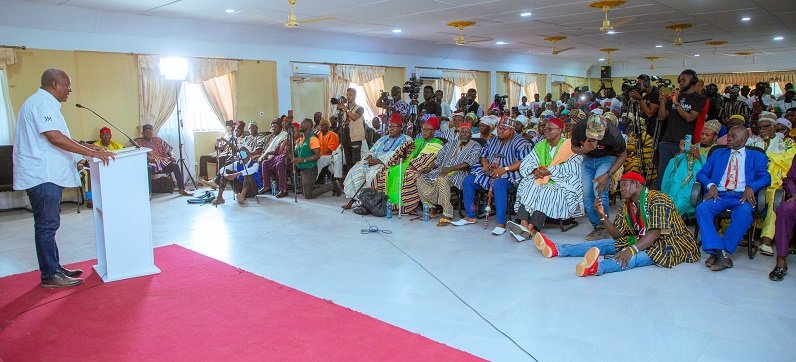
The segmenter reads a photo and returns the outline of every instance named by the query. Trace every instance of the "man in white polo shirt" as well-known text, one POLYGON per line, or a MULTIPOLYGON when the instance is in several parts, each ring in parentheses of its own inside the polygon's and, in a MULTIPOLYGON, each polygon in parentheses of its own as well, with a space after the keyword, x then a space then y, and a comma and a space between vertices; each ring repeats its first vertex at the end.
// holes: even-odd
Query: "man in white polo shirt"
POLYGON ((80 182, 74 160, 73 153, 100 159, 106 164, 115 157, 113 153, 104 151, 101 147, 80 143, 72 139, 63 116, 60 112, 61 103, 66 102, 71 89, 71 80, 64 71, 57 69, 48 69, 41 76, 41 88, 28 98, 20 109, 16 127, 13 154, 13 182, 15 190, 25 190, 29 197, 34 216, 35 242, 40 271, 41 271, 41 287, 67 287, 81 284, 83 280, 77 277, 82 274, 82 270, 70 270, 60 266, 58 250, 55 239, 56 232, 60 225, 60 205, 63 187, 79 187, 80 182))

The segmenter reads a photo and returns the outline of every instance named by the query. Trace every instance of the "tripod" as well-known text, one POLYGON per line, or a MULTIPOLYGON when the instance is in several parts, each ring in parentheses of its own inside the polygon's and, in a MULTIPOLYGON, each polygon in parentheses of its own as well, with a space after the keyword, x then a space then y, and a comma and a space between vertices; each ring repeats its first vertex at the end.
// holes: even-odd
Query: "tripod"
POLYGON ((195 180, 192 175, 189 168, 186 164, 185 160, 183 156, 183 149, 182 132, 184 125, 181 115, 181 111, 179 97, 181 87, 177 87, 177 98, 176 107, 178 126, 177 134, 178 136, 178 149, 179 159, 177 160, 178 166, 181 171, 182 171, 184 167, 183 180, 186 174, 191 182, 192 187, 193 187, 192 191, 196 191, 196 184, 195 180))

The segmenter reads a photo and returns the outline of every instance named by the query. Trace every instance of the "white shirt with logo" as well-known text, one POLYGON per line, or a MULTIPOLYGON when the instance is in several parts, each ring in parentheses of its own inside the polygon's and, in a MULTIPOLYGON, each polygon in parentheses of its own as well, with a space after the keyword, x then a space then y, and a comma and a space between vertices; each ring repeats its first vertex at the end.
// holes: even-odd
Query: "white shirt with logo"
POLYGON ((15 132, 13 154, 14 169, 13 174, 14 190, 26 190, 41 184, 50 182, 63 187, 75 187, 80 186, 80 182, 76 167, 73 153, 64 150, 50 143, 43 133, 50 131, 59 131, 67 137, 72 138, 61 111, 61 103, 49 93, 43 89, 39 89, 28 98, 20 109, 15 132))

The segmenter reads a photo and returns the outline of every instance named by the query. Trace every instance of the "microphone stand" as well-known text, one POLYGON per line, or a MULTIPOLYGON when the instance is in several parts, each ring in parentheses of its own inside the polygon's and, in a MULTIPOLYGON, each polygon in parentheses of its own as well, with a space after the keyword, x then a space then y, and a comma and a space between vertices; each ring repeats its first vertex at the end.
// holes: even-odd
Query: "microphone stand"
POLYGON ((130 136, 103 117, 91 109, 80 104, 76 104, 76 108, 86 109, 92 113, 112 127, 127 137, 128 141, 135 147, 137 148, 141 148, 130 136))
POLYGON ((182 139, 183 121, 181 117, 181 111, 179 99, 180 89, 182 87, 178 87, 177 92, 176 113, 178 125, 178 147, 179 159, 177 160, 178 166, 182 171, 183 167, 185 171, 183 178, 187 174, 193 186, 192 192, 196 190, 196 183, 187 165, 183 156, 183 144, 182 139))

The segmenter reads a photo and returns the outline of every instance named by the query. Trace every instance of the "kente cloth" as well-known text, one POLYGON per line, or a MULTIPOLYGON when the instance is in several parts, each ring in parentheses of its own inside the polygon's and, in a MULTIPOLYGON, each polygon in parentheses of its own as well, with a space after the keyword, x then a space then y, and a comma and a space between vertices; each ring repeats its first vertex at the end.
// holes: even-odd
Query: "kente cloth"
POLYGON ((373 166, 369 166, 367 158, 355 164, 348 172, 343 183, 345 196, 351 199, 363 185, 370 185, 375 177, 390 160, 395 150, 404 144, 414 142, 408 135, 402 134, 395 138, 390 138, 389 135, 381 137, 368 152, 368 157, 380 159, 382 163, 373 166))
POLYGON ((152 136, 149 140, 142 137, 135 140, 136 144, 142 147, 149 148, 153 151, 148 152, 148 156, 152 159, 147 163, 154 167, 156 173, 163 171, 163 169, 174 161, 171 155, 172 149, 174 148, 161 138, 152 136))
MULTIPOLYGON (((670 198, 662 192, 651 190, 646 189, 646 201, 642 206, 647 216, 647 221, 644 226, 646 232, 655 229, 660 230, 660 236, 648 247, 644 250, 656 265, 663 267, 670 268, 682 262, 696 262, 700 260, 700 250, 691 231, 687 227, 670 198)), ((628 202, 623 202, 622 211, 615 216, 614 225, 623 236, 614 240, 614 245, 617 252, 630 245, 634 238, 639 238, 640 231, 635 229, 633 225, 628 222, 628 202)))
POLYGON ((635 134, 631 132, 627 137, 626 147, 627 151, 627 157, 623 164, 623 172, 637 172, 643 175, 649 184, 653 183, 657 175, 657 169, 656 164, 653 160, 653 138, 646 132, 641 132, 641 153, 637 149, 637 138, 635 134), (646 170, 646 175, 641 169, 642 159, 646 170))
POLYGON ((522 177, 517 190, 517 200, 514 206, 518 212, 521 204, 530 212, 539 211, 551 218, 562 219, 583 216, 583 187, 581 177, 581 165, 583 156, 572 153, 570 139, 563 139, 555 147, 551 147, 547 140, 542 141, 534 147, 534 152, 529 153, 522 161, 519 172, 522 177), (551 175, 537 180, 532 173, 536 168, 546 168, 551 175))
POLYGON ((696 176, 706 162, 707 155, 712 146, 704 147, 700 145, 692 145, 692 147, 699 147, 701 157, 696 158, 690 153, 680 153, 670 160, 664 172, 661 187, 661 191, 670 197, 680 215, 685 218, 694 216, 695 210, 691 203, 691 193, 692 187, 696 180, 696 176))
POLYGON ((418 170, 428 167, 433 163, 436 156, 443 144, 439 139, 433 138, 429 140, 419 138, 413 142, 404 144, 395 151, 387 165, 376 176, 371 184, 371 188, 385 193, 392 204, 401 206, 401 213, 413 212, 419 204, 420 199, 416 184, 416 180, 420 175, 418 170))
MULTIPOLYGON (((771 176, 771 184, 766 190, 766 200, 773 200, 775 192, 782 187, 784 178, 786 177, 796 154, 796 146, 793 140, 777 133, 774 138, 770 140, 766 152, 769 161, 768 170, 771 176)), ((775 232, 776 214, 773 210, 773 202, 767 202, 767 212, 763 224, 761 236, 773 239, 775 232)))
MULTIPOLYGON (((437 167, 422 177, 430 182, 438 177, 440 168, 456 166, 462 163, 466 163, 470 166, 474 165, 478 163, 481 150, 480 144, 470 139, 466 144, 456 141, 450 141, 443 146, 442 150, 440 150, 434 162, 437 167)), ((463 189, 462 184, 463 180, 469 173, 469 166, 468 169, 461 171, 455 171, 448 174, 451 185, 460 190, 463 189)))

